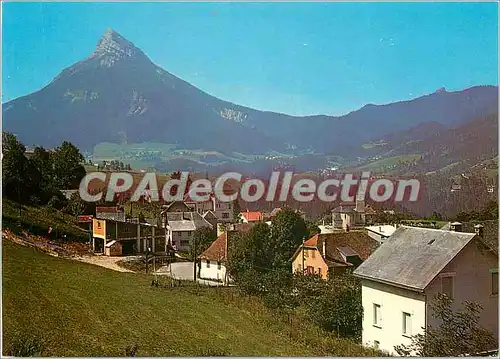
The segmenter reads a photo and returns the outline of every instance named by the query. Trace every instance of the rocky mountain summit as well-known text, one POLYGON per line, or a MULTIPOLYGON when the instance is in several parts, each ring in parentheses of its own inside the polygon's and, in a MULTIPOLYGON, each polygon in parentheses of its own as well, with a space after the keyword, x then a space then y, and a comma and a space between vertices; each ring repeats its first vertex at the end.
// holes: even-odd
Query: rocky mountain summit
POLYGON ((497 106, 498 87, 494 86, 479 86, 456 92, 440 91, 416 99, 383 105, 369 105, 343 116, 308 116, 300 117, 258 110, 238 105, 213 97, 156 65, 136 46, 112 29, 107 29, 89 56, 64 70, 43 89, 3 104, 3 130, 16 133, 24 144, 52 147, 64 140, 71 141, 82 149, 91 151, 95 145, 104 142, 127 143, 155 142, 173 144, 183 148, 227 153, 262 154, 272 151, 311 150, 320 153, 331 153, 353 147, 359 148, 363 143, 386 135, 411 129, 423 123, 437 123, 448 128, 460 125, 487 113, 497 106))

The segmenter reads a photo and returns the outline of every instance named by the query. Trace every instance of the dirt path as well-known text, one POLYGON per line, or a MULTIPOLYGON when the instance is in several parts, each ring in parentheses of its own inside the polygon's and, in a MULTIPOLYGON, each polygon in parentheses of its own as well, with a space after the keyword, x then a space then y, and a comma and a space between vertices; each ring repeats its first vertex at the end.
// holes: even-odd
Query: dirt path
POLYGON ((94 256, 84 256, 74 257, 73 259, 83 262, 107 268, 113 270, 121 272, 129 272, 133 273, 133 271, 127 269, 119 266, 119 265, 115 263, 124 258, 118 257, 111 257, 96 255, 94 256))

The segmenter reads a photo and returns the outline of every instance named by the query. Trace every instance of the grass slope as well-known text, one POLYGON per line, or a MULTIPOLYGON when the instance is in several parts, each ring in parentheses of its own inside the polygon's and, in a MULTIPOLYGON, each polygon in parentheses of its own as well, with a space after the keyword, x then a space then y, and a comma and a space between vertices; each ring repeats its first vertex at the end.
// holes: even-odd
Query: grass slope
POLYGON ((60 237, 65 233, 69 239, 84 241, 88 240, 88 233, 83 229, 77 225, 77 218, 61 211, 56 210, 46 206, 36 206, 22 205, 21 213, 19 213, 19 204, 4 197, 2 199, 2 227, 12 229, 15 233, 20 231, 19 221, 22 228, 39 235, 46 235, 50 226, 52 226, 55 236, 60 237))
POLYGON ((169 289, 151 288, 151 276, 132 273, 119 273, 88 264, 48 256, 33 249, 20 246, 3 240, 3 319, 4 351, 9 348, 17 331, 41 337, 44 343, 43 356, 124 356, 126 347, 136 344, 140 347, 137 356, 197 356, 202 355, 273 356, 354 355, 374 355, 372 351, 343 340, 329 339, 327 334, 310 330, 308 337, 321 344, 309 343, 302 322, 294 327, 272 314, 254 301, 226 293, 224 288, 202 288, 189 285, 169 289))

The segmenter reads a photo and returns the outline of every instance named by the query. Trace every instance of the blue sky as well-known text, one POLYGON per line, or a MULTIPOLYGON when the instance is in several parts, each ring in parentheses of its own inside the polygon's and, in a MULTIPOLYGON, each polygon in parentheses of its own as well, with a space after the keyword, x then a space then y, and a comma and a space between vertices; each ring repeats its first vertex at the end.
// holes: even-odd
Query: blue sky
POLYGON ((498 84, 498 54, 497 3, 3 3, 2 102, 36 91, 46 85, 64 68, 90 55, 107 27, 112 28, 143 50, 156 64, 207 92, 225 100, 260 109, 299 115, 312 114, 343 114, 369 103, 381 104, 418 97, 444 87, 450 90, 459 90, 473 85, 498 84))

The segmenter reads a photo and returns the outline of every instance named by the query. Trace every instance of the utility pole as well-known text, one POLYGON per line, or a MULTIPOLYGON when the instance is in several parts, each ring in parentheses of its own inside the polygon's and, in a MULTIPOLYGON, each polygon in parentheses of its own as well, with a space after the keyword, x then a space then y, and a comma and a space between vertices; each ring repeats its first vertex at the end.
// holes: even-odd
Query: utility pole
POLYGON ((197 237, 193 236, 193 245, 194 249, 193 253, 194 261, 194 279, 195 283, 197 279, 197 271, 196 267, 197 263, 196 252, 196 238, 197 237))
POLYGON ((305 237, 303 237, 302 250, 302 274, 306 273, 305 272, 305 256, 304 249, 305 241, 305 237))
POLYGON ((148 256, 151 252, 150 243, 150 236, 149 234, 146 238, 146 247, 147 245, 146 252, 146 275, 148 272, 148 256))

